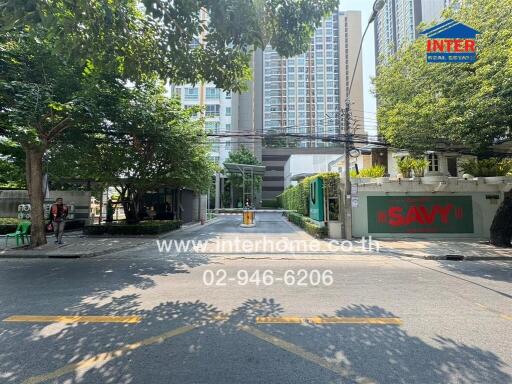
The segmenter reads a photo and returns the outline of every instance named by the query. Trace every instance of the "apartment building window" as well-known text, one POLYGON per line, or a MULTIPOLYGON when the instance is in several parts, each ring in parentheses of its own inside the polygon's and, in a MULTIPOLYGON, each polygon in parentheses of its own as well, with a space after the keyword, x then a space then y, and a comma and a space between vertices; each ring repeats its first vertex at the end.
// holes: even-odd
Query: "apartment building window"
POLYGON ((219 116, 220 114, 220 105, 216 104, 211 104, 213 105, 206 105, 206 116, 209 117, 219 116))
POLYGON ((220 90, 216 88, 212 87, 207 87, 206 90, 206 99, 209 100, 214 99, 218 99, 220 96, 220 90))
POLYGON ((226 107, 225 112, 226 116, 231 116, 231 107, 226 107))
POLYGON ((225 130, 226 132, 230 132, 231 130, 231 124, 229 123, 225 125, 225 130))
POLYGON ((185 100, 198 100, 199 93, 199 89, 197 88, 185 88, 185 100))
POLYGON ((213 133, 217 133, 219 132, 220 124, 219 122, 205 122, 205 128, 207 132, 213 133))
POLYGON ((231 92, 227 91, 229 92, 226 92, 225 97, 225 99, 231 99, 232 97, 231 96, 231 92))

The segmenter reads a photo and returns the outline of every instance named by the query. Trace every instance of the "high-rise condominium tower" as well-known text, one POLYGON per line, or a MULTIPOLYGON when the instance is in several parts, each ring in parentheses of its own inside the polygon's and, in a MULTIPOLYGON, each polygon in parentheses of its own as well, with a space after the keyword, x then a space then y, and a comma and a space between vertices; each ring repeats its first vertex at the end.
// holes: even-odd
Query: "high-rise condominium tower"
POLYGON ((375 50, 376 64, 378 65, 386 61, 386 58, 396 53, 401 46, 416 39, 418 35, 417 27, 421 22, 430 23, 440 18, 443 10, 451 3, 450 0, 387 0, 383 9, 379 12, 375 22, 375 50))
MULTIPOLYGON (((276 51, 268 47, 263 54, 263 133, 291 133, 307 135, 311 137, 297 140, 300 147, 320 147, 328 144, 312 139, 312 137, 340 133, 340 112, 344 106, 358 51, 361 35, 361 13, 356 11, 337 12, 323 20, 312 38, 309 50, 304 54, 290 58, 281 58, 276 51)), ((354 111, 363 116, 362 66, 360 61, 357 69, 351 94, 351 103, 354 111)), ((354 118, 358 133, 364 133, 363 119, 354 118)), ((284 145, 282 139, 278 145, 284 145)))

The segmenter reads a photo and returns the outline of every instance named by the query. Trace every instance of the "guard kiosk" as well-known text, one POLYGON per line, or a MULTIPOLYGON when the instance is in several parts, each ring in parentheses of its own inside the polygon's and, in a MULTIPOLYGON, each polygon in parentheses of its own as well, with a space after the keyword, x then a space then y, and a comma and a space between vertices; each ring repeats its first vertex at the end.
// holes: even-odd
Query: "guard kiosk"
POLYGON ((241 225, 243 227, 255 227, 255 213, 256 211, 254 207, 254 181, 255 177, 264 175, 265 169, 267 167, 260 165, 254 165, 230 163, 224 163, 224 167, 229 174, 237 174, 242 176, 243 219, 241 225))

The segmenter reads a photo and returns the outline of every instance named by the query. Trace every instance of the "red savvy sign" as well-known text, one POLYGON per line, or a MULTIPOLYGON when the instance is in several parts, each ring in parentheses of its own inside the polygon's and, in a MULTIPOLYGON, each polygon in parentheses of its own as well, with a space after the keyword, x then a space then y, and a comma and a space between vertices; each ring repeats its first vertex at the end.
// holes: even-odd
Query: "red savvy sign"
POLYGON ((473 219, 472 200, 471 196, 368 196, 368 233, 473 233, 473 219))

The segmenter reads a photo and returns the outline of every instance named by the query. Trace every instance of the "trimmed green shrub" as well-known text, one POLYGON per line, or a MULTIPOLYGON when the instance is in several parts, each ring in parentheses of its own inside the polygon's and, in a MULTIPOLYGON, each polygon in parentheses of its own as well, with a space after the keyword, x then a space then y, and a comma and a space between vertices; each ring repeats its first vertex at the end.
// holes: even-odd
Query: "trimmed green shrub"
POLYGON ((428 167, 429 166, 429 162, 427 159, 423 158, 413 158, 412 161, 412 168, 415 177, 424 177, 425 173, 425 171, 428 167))
POLYGON ((464 173, 470 174, 475 177, 486 177, 505 176, 512 171, 512 160, 506 159, 488 158, 490 159, 474 160, 468 160, 461 163, 461 167, 464 173))
POLYGON ((89 235, 102 235, 106 234, 113 235, 156 235, 178 229, 181 227, 182 222, 179 220, 171 220, 167 221, 149 221, 136 224, 116 224, 88 225, 84 226, 84 234, 89 235))
MULTIPOLYGON (((4 235, 8 233, 12 233, 16 231, 17 226, 20 220, 17 218, 0 218, 0 235, 4 235)), ((70 230, 84 227, 84 220, 70 220, 66 222, 65 230, 70 230)))
POLYGON ((359 174, 357 174, 355 170, 351 170, 350 173, 351 178, 373 178, 384 177, 386 170, 384 166, 380 165, 379 165, 374 166, 369 168, 365 168, 360 170, 359 174))
POLYGON ((317 178, 317 177, 322 179, 324 184, 324 196, 329 197, 339 196, 340 190, 340 178, 339 174, 332 172, 327 172, 323 173, 320 173, 316 175, 308 177, 299 182, 296 186, 290 187, 277 197, 281 207, 288 210, 293 210, 305 216, 309 216, 309 195, 311 182, 317 178))
POLYGON ((281 206, 278 198, 274 199, 270 199, 262 200, 262 207, 265 208, 278 208, 281 206))
POLYGON ((402 158, 396 158, 396 160, 397 168, 404 178, 410 178, 411 176, 411 172, 413 168, 413 158, 409 156, 405 156, 402 158))
POLYGON ((2 235, 15 232, 18 224, 20 220, 17 218, 6 217, 2 217, 1 219, 0 217, 0 234, 2 235))
POLYGON ((323 238, 327 237, 328 233, 328 228, 325 226, 319 226, 318 224, 308 217, 306 217, 294 212, 289 212, 285 215, 287 215, 289 221, 304 229, 307 233, 315 237, 319 238, 323 238))
POLYGON ((0 225, 9 225, 15 224, 15 225, 19 223, 19 219, 15 217, 0 217, 0 225))

